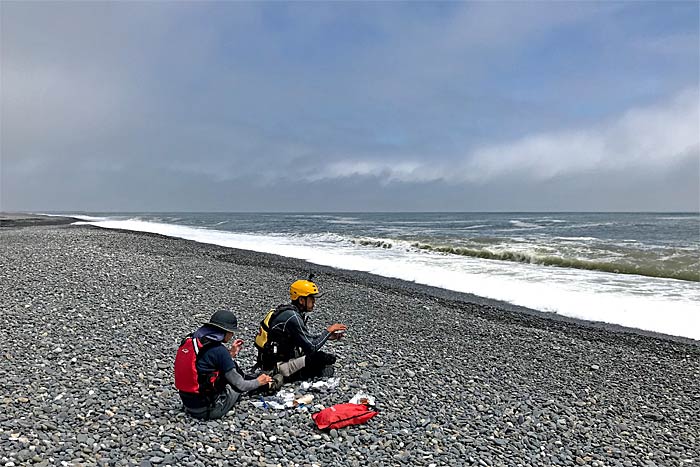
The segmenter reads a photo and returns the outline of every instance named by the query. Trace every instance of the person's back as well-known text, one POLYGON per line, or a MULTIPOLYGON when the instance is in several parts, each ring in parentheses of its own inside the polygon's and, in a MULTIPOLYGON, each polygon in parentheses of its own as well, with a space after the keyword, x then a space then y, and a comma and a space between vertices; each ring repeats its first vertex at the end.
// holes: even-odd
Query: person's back
POLYGON ((274 347, 272 353, 276 355, 275 362, 287 360, 301 356, 301 350, 296 344, 297 340, 295 336, 299 334, 301 327, 298 322, 304 322, 303 318, 296 307, 291 304, 282 304, 275 308, 268 324, 269 328, 268 334, 268 338, 274 347))
POLYGON ((313 310, 318 292, 317 285, 310 281, 298 280, 290 286, 291 303, 282 305, 270 311, 262 321, 256 344, 259 350, 258 363, 264 370, 276 370, 286 378, 304 379, 316 376, 329 376, 333 374, 333 365, 336 360, 334 355, 320 350, 327 340, 341 338, 336 332, 343 332, 347 329, 345 325, 337 323, 330 326, 319 334, 312 334, 307 326, 308 313, 313 310))
POLYGON ((217 311, 206 324, 184 339, 179 348, 175 361, 175 385, 178 390, 186 412, 195 418, 206 419, 220 418, 233 408, 242 393, 254 390, 273 381, 271 377, 265 374, 255 377, 245 375, 233 359, 238 353, 244 341, 236 338, 230 350, 225 345, 233 338, 233 332, 237 327, 236 317, 229 311, 217 311))

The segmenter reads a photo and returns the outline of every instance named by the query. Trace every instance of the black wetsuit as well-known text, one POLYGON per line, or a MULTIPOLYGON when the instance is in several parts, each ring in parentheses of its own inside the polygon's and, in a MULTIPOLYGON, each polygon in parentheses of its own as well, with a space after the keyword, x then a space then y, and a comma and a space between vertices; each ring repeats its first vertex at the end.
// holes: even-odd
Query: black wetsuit
POLYGON ((308 315, 301 312, 292 304, 279 305, 269 323, 268 344, 265 351, 261 353, 261 362, 264 369, 273 368, 274 364, 302 356, 306 356, 306 365, 297 377, 303 379, 314 376, 320 375, 325 367, 334 364, 336 360, 335 355, 319 350, 330 337, 330 333, 326 330, 317 335, 311 333, 307 326, 308 315))

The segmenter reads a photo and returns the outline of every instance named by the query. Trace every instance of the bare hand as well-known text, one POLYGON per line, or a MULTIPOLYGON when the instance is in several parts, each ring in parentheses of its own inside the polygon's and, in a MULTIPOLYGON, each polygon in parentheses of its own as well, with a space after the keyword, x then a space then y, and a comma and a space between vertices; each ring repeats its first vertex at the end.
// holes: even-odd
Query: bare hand
POLYGON ((256 379, 261 386, 267 384, 268 384, 274 380, 268 375, 263 373, 264 374, 259 375, 256 379))
POLYGON ((342 324, 337 323, 332 325, 328 328, 328 330, 330 334, 329 339, 332 340, 338 340, 342 337, 344 336, 345 331, 348 327, 342 324))
POLYGON ((347 326, 343 324, 337 323, 335 323, 328 327, 327 330, 331 334, 337 331, 345 331, 347 330, 347 326))
POLYGON ((240 351, 242 346, 243 346, 244 341, 241 339, 236 339, 232 344, 231 349, 230 347, 229 352, 232 358, 235 358, 240 351))

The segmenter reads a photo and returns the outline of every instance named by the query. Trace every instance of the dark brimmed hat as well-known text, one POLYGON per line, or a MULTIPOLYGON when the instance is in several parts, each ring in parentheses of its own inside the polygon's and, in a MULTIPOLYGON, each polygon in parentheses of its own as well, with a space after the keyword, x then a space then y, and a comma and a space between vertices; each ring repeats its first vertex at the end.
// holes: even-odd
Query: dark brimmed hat
POLYGON ((217 327, 226 331, 231 332, 235 331, 237 328, 237 319, 233 312, 226 310, 221 310, 214 313, 207 324, 213 326, 217 327))

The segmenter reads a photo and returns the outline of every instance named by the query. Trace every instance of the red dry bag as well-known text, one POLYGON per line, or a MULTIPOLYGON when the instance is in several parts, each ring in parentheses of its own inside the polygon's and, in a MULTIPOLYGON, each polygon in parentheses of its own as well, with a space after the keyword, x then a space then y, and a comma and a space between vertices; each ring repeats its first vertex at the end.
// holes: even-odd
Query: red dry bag
POLYGON ((324 409, 312 415, 312 418, 319 429, 336 429, 351 425, 363 424, 379 413, 376 411, 370 410, 367 406, 362 404, 345 403, 335 405, 324 409))

